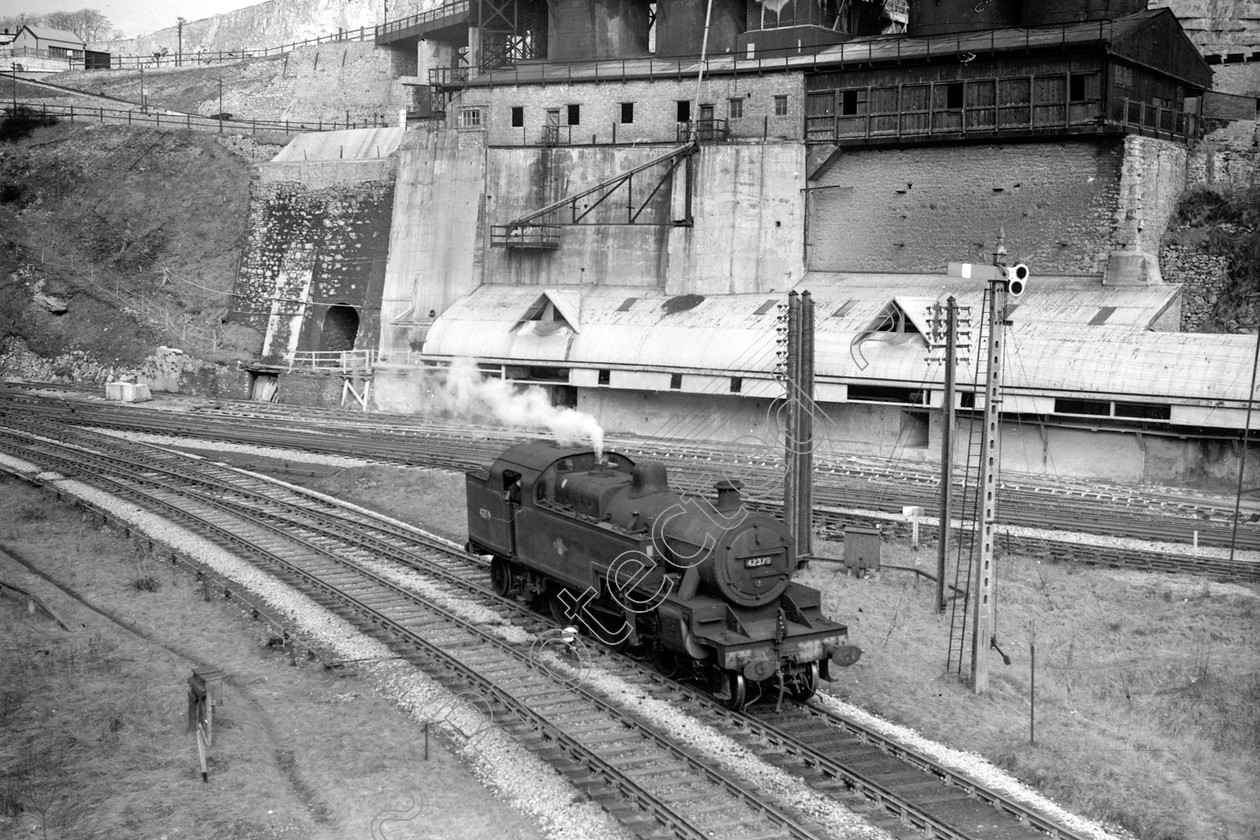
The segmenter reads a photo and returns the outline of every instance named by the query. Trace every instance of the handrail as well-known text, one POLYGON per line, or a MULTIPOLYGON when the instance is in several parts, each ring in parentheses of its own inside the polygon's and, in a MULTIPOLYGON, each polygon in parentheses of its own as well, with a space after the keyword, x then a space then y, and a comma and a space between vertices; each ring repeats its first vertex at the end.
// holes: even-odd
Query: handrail
POLYGON ((342 351, 295 351, 288 358, 288 368, 290 372, 296 367, 300 369, 306 368, 318 370, 357 371, 365 373, 370 370, 376 359, 376 351, 371 349, 342 351))
MULTIPOLYGON (((224 120, 185 113, 159 110, 141 110, 95 107, 51 105, 44 103, 33 105, 19 102, 18 107, 37 111, 45 118, 51 116, 93 121, 103 123, 107 121, 128 124, 147 124, 156 127, 182 128, 222 132, 226 130, 256 134, 260 132, 304 133, 388 126, 393 124, 379 120, 350 121, 340 122, 310 121, 224 120)), ((2 112, 10 113, 13 107, 6 104, 2 112)))

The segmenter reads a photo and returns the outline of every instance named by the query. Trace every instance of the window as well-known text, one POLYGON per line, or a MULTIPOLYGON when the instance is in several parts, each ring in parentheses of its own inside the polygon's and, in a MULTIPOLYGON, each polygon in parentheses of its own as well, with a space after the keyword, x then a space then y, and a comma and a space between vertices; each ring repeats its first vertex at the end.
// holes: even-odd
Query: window
POLYGON ((1170 405, 1116 402, 1114 406, 1114 413, 1116 417, 1170 421, 1171 413, 1170 405))
POLYGON ((576 104, 571 104, 567 106, 567 124, 571 126, 580 125, 580 105, 576 104))
POLYGON ((691 121, 691 105, 690 100, 680 100, 676 102, 677 122, 683 123, 691 121))
POLYGON ((634 120, 634 102, 624 102, 620 104, 621 112, 620 120, 621 124, 633 124, 634 120))
POLYGON ((524 108, 521 106, 513 106, 511 109, 511 127, 523 127, 524 123, 524 108))
POLYGON ((478 128, 482 125, 480 108, 463 108, 460 113, 460 126, 464 128, 478 128))
POLYGON ((774 116, 786 116, 788 113, 788 97, 785 95, 776 95, 774 98, 774 116))
POLYGON ((609 369, 600 369, 598 372, 598 385, 610 385, 611 372, 609 369))
POLYGON ((740 393, 742 390, 742 377, 731 377, 730 382, 730 393, 740 393))
POLYGON ((731 119, 737 119, 743 117, 743 111, 744 99, 742 98, 732 98, 728 100, 728 117, 731 119))
POLYGON ((1109 416, 1111 412, 1111 402, 1105 401, 1084 399, 1056 398, 1054 412, 1058 414, 1070 414, 1096 416, 1109 416))
POLYGON ((678 373, 673 373, 670 377, 670 390, 680 390, 682 386, 682 374, 678 373))
POLYGON ((1099 98, 1099 75, 1095 73, 1072 73, 1069 78, 1069 99, 1073 102, 1077 102, 1093 100, 1099 98))
POLYGON ((844 116, 854 116, 864 114, 868 92, 864 89, 840 90, 840 114, 844 116))
POLYGON ((963 105, 964 86, 962 82, 955 82, 944 85, 946 92, 946 108, 951 109, 961 109, 963 105))

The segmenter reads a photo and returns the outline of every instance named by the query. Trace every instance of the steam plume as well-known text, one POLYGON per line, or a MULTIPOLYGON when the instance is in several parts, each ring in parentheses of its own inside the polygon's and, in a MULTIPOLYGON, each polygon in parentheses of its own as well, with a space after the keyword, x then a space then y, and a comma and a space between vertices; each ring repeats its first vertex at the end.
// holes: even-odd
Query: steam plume
POLYGON ((427 382, 428 397, 424 402, 434 410, 467 419, 480 420, 490 419, 503 425, 518 427, 546 427, 561 445, 576 445, 588 441, 598 456, 603 456, 604 431, 592 415, 570 408, 562 408, 551 405, 546 390, 535 385, 520 391, 509 381, 498 379, 483 379, 475 363, 467 359, 457 359, 448 370, 444 378, 427 382))

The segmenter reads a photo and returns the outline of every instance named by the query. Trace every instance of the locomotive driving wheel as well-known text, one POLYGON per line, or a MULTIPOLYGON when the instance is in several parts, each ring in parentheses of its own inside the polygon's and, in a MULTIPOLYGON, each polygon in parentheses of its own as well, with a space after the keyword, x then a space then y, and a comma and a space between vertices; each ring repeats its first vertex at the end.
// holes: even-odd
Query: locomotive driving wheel
POLYGON ((728 698, 724 698, 724 704, 727 708, 737 711, 742 710, 746 703, 747 695, 747 685, 743 674, 733 669, 726 671, 728 698))
POLYGON ((816 661, 809 664, 808 668, 795 676, 792 687, 789 692, 790 696, 795 700, 802 702, 813 696, 817 689, 820 672, 819 663, 816 661))
POLYGON ((564 587, 557 585, 550 585, 546 596, 548 610, 552 618, 558 623, 566 625, 574 621, 575 617, 568 614, 566 603, 574 603, 574 599, 570 596, 569 598, 562 598, 562 594, 569 591, 564 587))
POLYGON ((500 596, 507 597, 513 586, 514 580, 513 570, 509 561, 496 555, 491 560, 491 580, 493 591, 500 596))

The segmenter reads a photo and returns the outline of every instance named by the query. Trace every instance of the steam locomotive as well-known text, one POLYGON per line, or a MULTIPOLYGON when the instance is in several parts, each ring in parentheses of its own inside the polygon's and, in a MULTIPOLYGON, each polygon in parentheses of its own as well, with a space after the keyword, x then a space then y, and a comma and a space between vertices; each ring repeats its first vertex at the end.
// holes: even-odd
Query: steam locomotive
POLYGON ((650 653, 664 673, 698 680, 734 709, 772 692, 803 699, 813 695, 820 678, 830 679, 829 666, 856 663, 861 650, 847 644, 847 627, 822 616, 819 592, 789 580, 796 565, 795 546, 780 521, 744 507, 738 481, 719 480, 714 500, 671 491, 663 463, 648 461, 636 464, 624 455, 561 447, 546 441, 531 441, 509 447, 486 472, 466 474, 469 551, 490 556, 494 591, 549 611, 561 623, 577 623, 604 644, 650 653))

